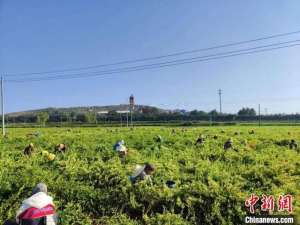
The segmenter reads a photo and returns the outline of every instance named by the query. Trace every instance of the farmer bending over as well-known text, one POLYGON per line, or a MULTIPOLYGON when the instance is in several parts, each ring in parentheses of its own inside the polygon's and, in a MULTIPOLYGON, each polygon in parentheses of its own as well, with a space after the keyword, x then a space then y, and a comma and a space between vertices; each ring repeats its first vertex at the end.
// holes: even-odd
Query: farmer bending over
POLYGON ((4 223, 4 225, 57 225, 57 219, 54 204, 51 197, 47 195, 47 187, 44 183, 40 183, 33 189, 31 197, 23 201, 21 206, 19 210, 17 211, 16 222, 9 220, 4 223))
POLYGON ((33 143, 31 143, 26 147, 25 148, 23 152, 25 156, 26 155, 30 156, 34 151, 34 147, 33 143))
POLYGON ((289 144, 289 148, 292 149, 297 149, 298 148, 298 144, 297 143, 293 138, 289 144))
POLYGON ((120 158, 125 158, 125 157, 127 154, 127 149, 125 145, 125 142, 122 140, 119 141, 113 146, 114 150, 118 152, 120 158))
POLYGON ((225 142, 224 146, 224 150, 226 150, 233 147, 233 142, 232 138, 230 138, 225 142))
POLYGON ((195 145, 200 145, 204 144, 205 140, 205 139, 204 135, 200 135, 196 141, 195 145))
POLYGON ((132 176, 130 176, 130 179, 133 184, 135 184, 142 180, 146 180, 151 182, 149 183, 152 183, 151 175, 154 173, 155 169, 154 165, 147 163, 143 166, 137 165, 134 172, 132 176))

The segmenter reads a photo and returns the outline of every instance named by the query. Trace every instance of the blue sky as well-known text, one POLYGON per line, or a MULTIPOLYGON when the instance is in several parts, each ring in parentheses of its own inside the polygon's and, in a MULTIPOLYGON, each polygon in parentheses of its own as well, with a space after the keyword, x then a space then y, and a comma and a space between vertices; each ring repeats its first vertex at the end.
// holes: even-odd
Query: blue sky
MULTIPOLYGON (((54 0, 48 1, 28 0, 24 1, 8 0, 0 0, 0 74, 35 72, 81 67, 161 55, 251 39, 269 35, 300 30, 300 1, 253 0, 249 1, 229 0, 224 1, 210 0, 205 1, 193 0, 184 1, 180 0, 150 1, 142 0, 64 1, 54 0)), ((9 112, 48 107, 99 105, 119 104, 126 103, 130 94, 135 94, 137 104, 147 104, 172 109, 178 108, 206 110, 218 109, 218 98, 217 91, 220 87, 223 91, 223 112, 235 112, 243 106, 256 107, 260 102, 263 113, 266 107, 269 113, 289 112, 300 112, 300 46, 277 51, 237 57, 160 69, 112 75, 106 78, 96 78, 48 81, 27 83, 5 83, 6 110, 9 112)), ((263 44, 300 39, 300 34, 258 43, 263 44)), ((232 49, 223 49, 199 54, 209 54, 232 49)))

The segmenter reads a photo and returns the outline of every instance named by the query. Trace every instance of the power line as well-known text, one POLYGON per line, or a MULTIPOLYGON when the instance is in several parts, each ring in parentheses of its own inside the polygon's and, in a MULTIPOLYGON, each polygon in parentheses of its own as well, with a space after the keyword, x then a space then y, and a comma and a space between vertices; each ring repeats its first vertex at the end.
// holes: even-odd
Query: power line
POLYGON ((300 45, 300 44, 296 44, 292 45, 278 47, 260 50, 247 52, 236 54, 227 55, 218 57, 207 58, 207 59, 189 61, 178 63, 169 64, 165 65, 155 66, 143 68, 134 69, 130 69, 115 71, 102 73, 94 74, 88 74, 85 76, 78 76, 83 74, 72 75, 74 76, 67 75, 46 77, 38 78, 26 79, 6 80, 8 82, 26 82, 37 81, 48 80, 69 79, 77 78, 94 77, 98 77, 100 76, 113 74, 120 73, 125 73, 138 71, 152 69, 167 67, 175 66, 180 65, 198 62, 200 62, 219 59, 242 55, 251 54, 262 52, 271 51, 278 49, 287 48, 298 46, 300 45))
POLYGON ((94 71, 89 73, 83 72, 85 73, 65 74, 61 74, 54 76, 47 76, 50 77, 71 76, 88 75, 96 74, 101 73, 115 72, 119 71, 122 72, 125 68, 125 70, 130 69, 137 69, 145 67, 153 66, 157 66, 167 64, 181 62, 185 61, 190 60, 205 58, 213 57, 223 55, 231 54, 246 51, 252 50, 269 47, 298 42, 300 41, 299 39, 295 40, 283 42, 279 42, 271 44, 249 48, 242 49, 238 50, 224 52, 213 54, 188 58, 174 60, 157 63, 140 65, 139 66, 123 67, 113 69, 98 71, 94 71))
MULTIPOLYGON (((137 69, 145 67, 157 66, 167 64, 180 62, 197 59, 213 57, 222 55, 226 55, 230 54, 235 53, 252 50, 269 47, 298 42, 300 41, 300 39, 296 40, 295 40, 283 42, 279 42, 271 44, 259 46, 237 50, 224 52, 213 54, 188 58, 174 60, 157 63, 147 64, 136 66, 126 67, 122 67, 114 69, 105 70, 95 71, 89 73, 83 72, 85 73, 65 74, 60 74, 52 77, 54 77, 67 76, 65 75, 71 76, 76 75, 74 76, 81 75, 91 75, 95 73, 104 73, 121 71, 125 69, 137 69)), ((47 77, 51 77, 53 76, 49 76, 47 77)))
POLYGON ((234 42, 226 44, 220 45, 204 48, 174 53, 158 56, 143 58, 139 59, 127 60, 111 63, 97 65, 84 67, 71 68, 69 69, 55 70, 39 72, 17 73, 9 73, 5 76, 27 76, 46 74, 65 72, 84 70, 92 69, 101 67, 116 66, 116 65, 129 64, 146 61, 154 60, 171 57, 182 55, 189 54, 216 49, 229 47, 246 44, 249 43, 271 39, 281 37, 292 35, 300 33, 300 30, 291 32, 272 35, 254 39, 246 40, 247 41, 234 42))
MULTIPOLYGON (((259 50, 249 51, 243 50, 245 52, 240 53, 230 54, 224 55, 225 53, 220 54, 221 56, 212 57, 206 58, 200 57, 196 57, 188 59, 181 60, 176 60, 176 62, 172 61, 162 63, 146 65, 140 66, 136 68, 133 67, 121 68, 118 70, 113 70, 105 72, 106 71, 99 71, 99 73, 87 74, 77 74, 69 75, 53 76, 33 78, 26 79, 26 78, 22 79, 6 80, 6 82, 12 82, 17 83, 30 82, 48 80, 71 79, 77 78, 96 77, 113 74, 120 73, 125 73, 145 70, 161 68, 168 67, 199 62, 209 61, 237 56, 253 54, 263 52, 271 51, 279 49, 295 47, 300 45, 300 44, 291 44, 293 45, 288 45, 277 47, 270 48, 266 48, 259 50), (85 76, 80 76, 83 75, 85 76)), ((260 47, 256 47, 256 49, 258 48, 260 47)), ((238 51, 239 52, 241 51, 241 50, 238 51)))
MULTIPOLYGON (((257 101, 262 102, 260 101, 271 103, 269 102, 277 103, 281 103, 284 101, 290 101, 288 100, 296 101, 300 102, 300 97, 287 97, 285 98, 262 98, 256 99, 258 98, 248 99, 241 99, 234 101, 226 101, 226 103, 224 105, 222 101, 222 106, 225 105, 230 106, 243 107, 248 105, 253 106, 255 105, 256 108, 257 104, 257 101)), ((197 101, 196 103, 194 102, 189 101, 184 103, 187 105, 194 105, 192 104, 199 105, 203 105, 211 107, 215 107, 217 103, 216 101, 197 101)), ((176 102, 179 103, 175 105, 176 108, 181 107, 180 105, 183 105, 183 103, 180 103, 176 102)), ((161 103, 157 105, 166 105, 161 103)))

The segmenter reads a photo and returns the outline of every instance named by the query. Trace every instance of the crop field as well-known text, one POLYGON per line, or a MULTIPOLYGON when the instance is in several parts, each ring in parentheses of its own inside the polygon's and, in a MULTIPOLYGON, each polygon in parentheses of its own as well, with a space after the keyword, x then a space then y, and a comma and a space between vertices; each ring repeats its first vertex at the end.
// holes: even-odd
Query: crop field
MULTIPOLYGON (((252 193, 261 197, 264 193, 267 196, 273 195, 277 201, 279 195, 293 195, 292 214, 300 220, 300 152, 298 148, 289 149, 289 143, 293 139, 300 144, 300 127, 249 127, 236 126, 232 127, 197 127, 177 128, 157 127, 111 128, 10 128, 7 137, 0 139, 0 225, 7 219, 14 218, 16 211, 24 199, 30 196, 32 188, 39 182, 44 182, 48 185, 49 193, 54 199, 62 225, 119 225, 151 224, 174 225, 195 224, 218 225, 242 224, 245 216, 249 211, 244 202, 252 193), (136 185, 131 184, 129 177, 137 164, 141 165, 147 162, 154 164, 156 169, 152 176, 152 183, 142 181, 136 185), (112 146, 122 138, 129 150, 126 160, 122 162, 112 146), (32 142, 35 150, 31 156, 24 156, 22 150, 32 142), (55 152, 55 145, 65 143, 67 147, 66 153, 55 152), (231 137, 233 141, 233 147, 227 150, 223 148, 225 141, 231 137), (195 143, 200 134, 206 139, 204 143, 197 145, 195 143), (175 188, 169 188, 165 183, 169 180, 175 181, 175 188), (51 158, 43 155, 46 150, 56 156, 51 158)), ((260 200, 255 207, 256 215, 265 214, 289 215, 287 211, 278 211, 276 201, 274 212, 262 211, 260 200)))

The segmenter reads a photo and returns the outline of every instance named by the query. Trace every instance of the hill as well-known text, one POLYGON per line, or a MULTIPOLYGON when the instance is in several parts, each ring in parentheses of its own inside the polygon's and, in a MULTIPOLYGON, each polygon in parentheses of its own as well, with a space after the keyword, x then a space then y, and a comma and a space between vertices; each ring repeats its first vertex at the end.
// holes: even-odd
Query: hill
MULTIPOLYGON (((123 104, 119 105, 98 106, 87 106, 71 107, 57 108, 53 107, 38 109, 25 111, 9 113, 6 115, 10 117, 28 116, 32 116, 40 112, 46 112, 50 114, 60 114, 64 113, 69 114, 69 113, 82 114, 89 112, 93 112, 114 111, 122 111, 129 110, 129 105, 123 104)), ((151 106, 143 105, 135 105, 134 112, 141 112, 145 110, 152 111, 154 111, 158 113, 165 113, 169 111, 167 110, 151 106)))

